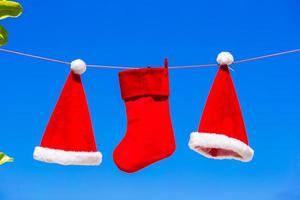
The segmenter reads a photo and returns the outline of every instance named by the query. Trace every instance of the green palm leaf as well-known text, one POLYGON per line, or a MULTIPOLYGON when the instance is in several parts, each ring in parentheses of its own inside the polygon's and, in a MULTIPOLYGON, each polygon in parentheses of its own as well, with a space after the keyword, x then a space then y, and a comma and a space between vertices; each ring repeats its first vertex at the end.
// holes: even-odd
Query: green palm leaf
POLYGON ((1 165, 7 162, 13 162, 13 158, 11 158, 3 153, 4 152, 0 152, 0 165, 1 165))
MULTIPOLYGON (((17 2, 4 0, 0 0, 0 20, 3 19, 10 17, 17 17, 21 15, 23 11, 23 9, 21 5, 17 2)), ((0 46, 2 46, 6 44, 8 40, 8 34, 6 30, 3 26, 0 25, 0 46)))
POLYGON ((1 46, 5 45, 8 41, 8 34, 6 30, 3 26, 0 25, 0 46, 1 46))
POLYGON ((21 5, 17 2, 12 1, 0 0, 0 20, 9 17, 17 17, 21 15, 23 11, 23 9, 21 5))

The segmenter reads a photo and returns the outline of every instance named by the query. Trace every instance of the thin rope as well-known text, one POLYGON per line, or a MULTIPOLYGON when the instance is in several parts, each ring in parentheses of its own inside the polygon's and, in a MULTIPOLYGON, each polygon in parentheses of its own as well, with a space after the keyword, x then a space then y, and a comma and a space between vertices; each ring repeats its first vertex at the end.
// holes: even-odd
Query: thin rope
POLYGON ((7 50, 7 49, 0 48, 0 51, 13 54, 19 55, 23 56, 37 59, 44 60, 52 62, 59 63, 63 64, 70 65, 70 62, 67 62, 63 61, 50 58, 39 56, 31 54, 24 53, 11 50, 7 50))
POLYGON ((212 67, 216 67, 220 65, 217 64, 202 64, 198 65, 194 65, 180 66, 171 66, 167 68, 174 69, 182 69, 195 68, 199 68, 212 67))
MULTIPOLYGON (((68 65, 70 65, 70 62, 49 58, 21 52, 0 48, 0 51, 12 54, 19 55, 36 59, 44 60, 52 62, 57 63, 68 65)), ((300 49, 293 49, 295 50, 290 50, 266 55, 255 57, 239 60, 233 62, 233 64, 238 64, 251 61, 260 60, 268 58, 275 57, 288 54, 300 52, 300 49)), ((215 67, 220 66, 217 64, 202 64, 198 65, 194 65, 176 66, 171 66, 168 68, 173 69, 183 69, 200 68, 211 67, 215 67)), ((93 68, 112 69, 138 69, 138 67, 131 67, 117 66, 97 65, 92 65, 88 64, 87 67, 93 68)))
POLYGON ((98 65, 88 65, 90 64, 86 65, 87 67, 94 68, 100 68, 115 69, 139 69, 136 67, 128 67, 116 66, 112 66, 98 65))
MULTIPOLYGON (((19 55, 23 56, 37 59, 44 60, 52 62, 57 63, 68 65, 69 65, 72 63, 64 61, 50 58, 46 57, 39 56, 31 54, 29 54, 21 52, 11 50, 0 48, 0 51, 17 55, 19 55)), ((111 66, 98 65, 87 65, 87 67, 96 68, 101 68, 118 69, 135 69, 132 67, 133 68, 129 67, 111 66)))
POLYGON ((295 50, 291 50, 277 53, 267 55, 255 57, 246 59, 240 60, 235 61, 233 64, 237 64, 251 61, 259 60, 267 58, 279 56, 287 54, 296 53, 300 52, 300 49, 293 49, 295 50))
MULTIPOLYGON (((293 53, 297 53, 300 52, 300 49, 293 49, 295 50, 290 50, 282 52, 270 54, 256 57, 249 58, 235 61, 231 64, 238 64, 242 63, 247 62, 258 60, 260 60, 268 58, 275 57, 279 56, 293 53)), ((215 67, 220 66, 217 64, 204 64, 200 65, 196 65, 182 66, 178 66, 168 67, 171 69, 179 69, 196 68, 211 67, 215 67)))

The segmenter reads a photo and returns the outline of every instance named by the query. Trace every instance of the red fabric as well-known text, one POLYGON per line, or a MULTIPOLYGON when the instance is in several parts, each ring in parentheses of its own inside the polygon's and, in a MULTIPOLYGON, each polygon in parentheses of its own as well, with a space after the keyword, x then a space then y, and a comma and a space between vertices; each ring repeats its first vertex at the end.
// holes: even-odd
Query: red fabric
POLYGON ((71 72, 68 77, 58 101, 53 112, 41 142, 41 146, 48 148, 71 151, 96 152, 96 147, 88 106, 86 99, 85 93, 82 84, 80 75, 77 75, 71 72))
POLYGON ((114 160, 117 166, 122 170, 129 173, 137 171, 155 162, 170 156, 175 150, 175 141, 171 122, 168 95, 169 97, 169 91, 168 68, 146 68, 142 69, 127 70, 119 73, 119 77, 122 97, 125 101, 127 120, 127 132, 120 144, 115 148, 113 155, 114 160))
POLYGON ((124 71, 119 74, 119 78, 121 89, 121 97, 125 100, 132 98, 140 97, 149 95, 158 96, 169 96, 169 88, 168 73, 167 69, 163 68, 146 68, 142 69, 135 70, 137 69, 128 70, 124 71))
MULTIPOLYGON (((227 136, 231 138, 234 138, 248 144, 248 140, 244 123, 238 99, 231 76, 229 71, 228 66, 224 65, 225 66, 221 66, 215 78, 213 85, 211 89, 204 109, 198 132, 213 133, 222 134, 227 136)), ((213 156, 217 156, 219 152, 225 155, 231 152, 227 152, 216 149, 211 149, 209 153, 213 156)), ((233 152, 230 154, 234 154, 233 152)))

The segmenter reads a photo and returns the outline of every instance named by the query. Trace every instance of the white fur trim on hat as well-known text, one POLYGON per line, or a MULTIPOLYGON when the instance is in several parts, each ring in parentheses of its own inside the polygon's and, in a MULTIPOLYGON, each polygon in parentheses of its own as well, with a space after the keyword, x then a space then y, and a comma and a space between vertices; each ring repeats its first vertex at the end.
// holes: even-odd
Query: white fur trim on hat
POLYGON ((55 163, 63 165, 99 165, 102 161, 102 156, 101 152, 83 152, 71 151, 67 151, 56 149, 52 149, 38 146, 39 147, 35 147, 34 153, 33 156, 35 160, 37 160, 49 163, 55 163))
POLYGON ((229 65, 233 63, 234 62, 234 58, 232 54, 229 52, 223 52, 219 53, 216 60, 219 65, 229 65))
POLYGON ((252 160, 254 154, 254 150, 246 144, 238 139, 232 138, 222 134, 209 133, 197 132, 192 132, 190 136, 189 144, 188 144, 190 148, 191 149, 199 153, 208 158, 219 159, 233 159, 238 160, 244 162, 248 162, 252 160), (222 155, 214 157, 208 153, 211 148, 217 149, 221 149, 229 151, 229 153, 227 154, 222 155), (241 157, 230 155, 230 151, 237 154, 241 157))
POLYGON ((83 60, 79 59, 72 61, 71 64, 71 69, 74 73, 79 75, 83 74, 86 70, 86 64, 83 60))

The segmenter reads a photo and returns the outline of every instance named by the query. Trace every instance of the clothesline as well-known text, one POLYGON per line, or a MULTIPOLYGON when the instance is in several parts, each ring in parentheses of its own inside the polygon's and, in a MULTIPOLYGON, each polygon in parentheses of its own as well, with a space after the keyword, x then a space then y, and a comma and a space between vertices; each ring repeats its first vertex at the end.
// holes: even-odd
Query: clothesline
MULTIPOLYGON (((57 63, 68 65, 72 63, 64 61, 46 57, 30 54, 2 48, 0 48, 0 51, 8 53, 36 59, 57 63)), ((295 50, 290 50, 277 53, 269 54, 250 58, 239 60, 234 61, 233 64, 237 64, 247 62, 269 58, 294 53, 299 53, 300 49, 293 49, 295 50)), ((217 64, 201 64, 197 65, 193 65, 177 66, 173 66, 167 67, 170 69, 180 69, 197 68, 212 67, 216 67, 219 65, 217 64)), ((94 65, 88 64, 85 66, 92 68, 112 69, 135 69, 139 67, 132 67, 118 66, 98 65, 94 65)))

